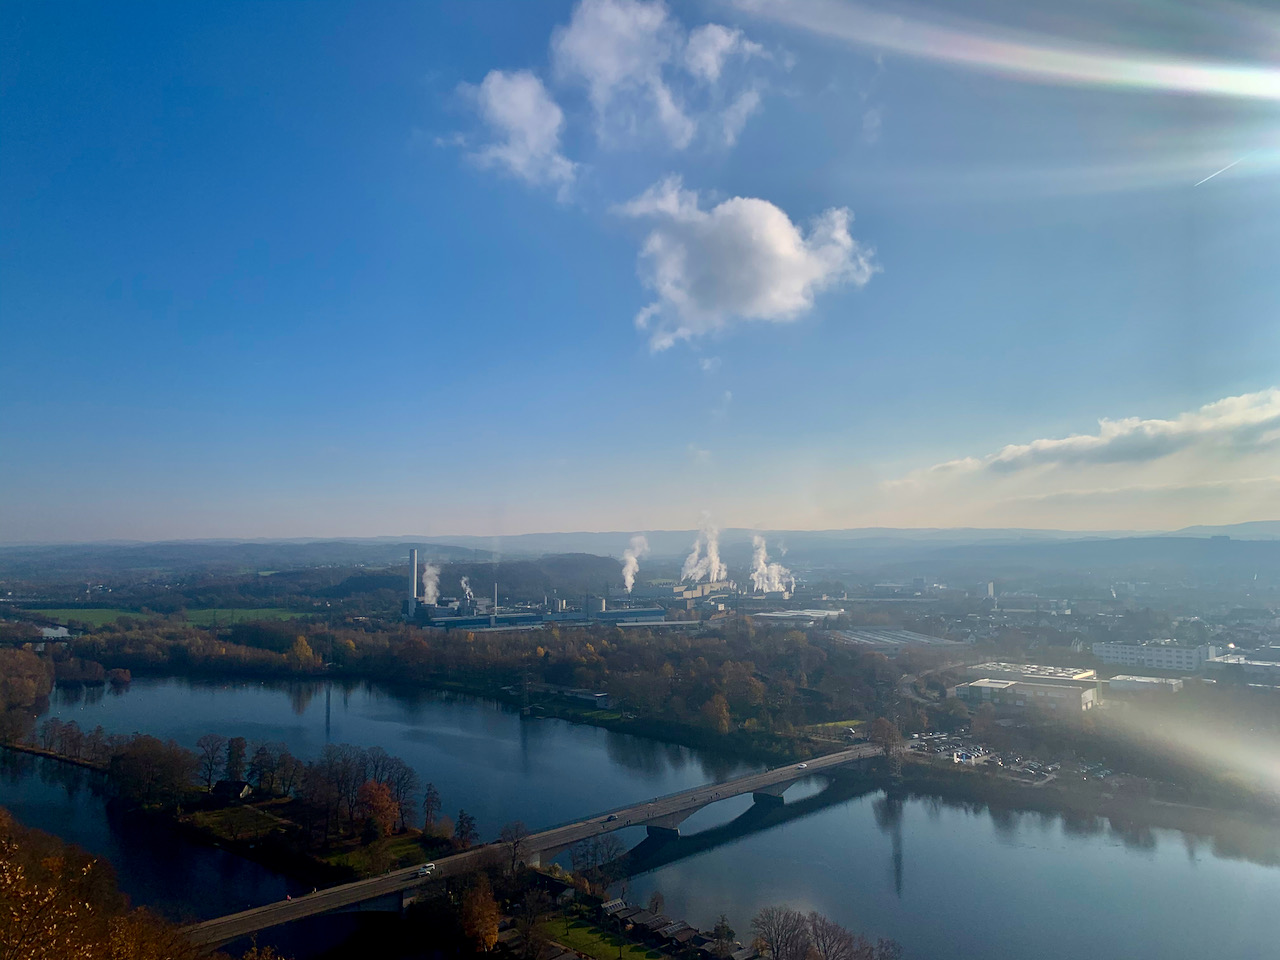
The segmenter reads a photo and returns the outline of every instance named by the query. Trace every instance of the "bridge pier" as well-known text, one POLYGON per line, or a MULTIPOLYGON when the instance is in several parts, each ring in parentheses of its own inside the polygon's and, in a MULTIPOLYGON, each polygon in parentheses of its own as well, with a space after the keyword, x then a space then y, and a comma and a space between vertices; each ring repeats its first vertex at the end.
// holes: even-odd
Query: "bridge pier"
POLYGON ((701 804, 679 811, 660 816, 645 822, 646 832, 649 837, 664 838, 672 838, 680 836, 679 827, 686 819, 709 804, 701 804))
POLYGON ((784 802, 783 795, 787 789, 799 781, 797 778, 768 785, 752 792, 753 803, 765 805, 778 805, 784 802))

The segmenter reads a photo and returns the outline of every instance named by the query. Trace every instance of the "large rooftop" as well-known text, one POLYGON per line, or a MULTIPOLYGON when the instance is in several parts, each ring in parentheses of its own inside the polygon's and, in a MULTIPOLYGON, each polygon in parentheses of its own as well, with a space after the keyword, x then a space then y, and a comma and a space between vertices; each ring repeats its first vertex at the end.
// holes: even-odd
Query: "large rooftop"
POLYGON ((962 646, 960 642, 899 629, 861 628, 835 631, 834 636, 848 643, 883 650, 901 649, 914 646, 962 646))
POLYGON ((987 662, 967 668, 972 676, 1013 678, 1031 680, 1091 680, 1097 675, 1092 668, 1058 666, 1035 664, 1024 664, 1004 662, 987 662))

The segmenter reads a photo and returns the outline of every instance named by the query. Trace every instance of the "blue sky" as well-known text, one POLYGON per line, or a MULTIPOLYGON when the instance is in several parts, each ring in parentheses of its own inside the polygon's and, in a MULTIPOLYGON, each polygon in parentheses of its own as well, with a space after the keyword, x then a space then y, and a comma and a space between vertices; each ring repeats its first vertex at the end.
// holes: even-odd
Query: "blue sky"
POLYGON ((969 3, 960 22, 952 5, 594 0, 582 3, 91 5, 6 4, 0 19, 0 541, 475 533, 691 527, 704 509, 722 524, 768 528, 932 525, 1159 528, 1277 517, 1280 500, 1280 356, 1277 159, 1280 79, 1273 54, 1280 18, 1252 10, 1136 4, 969 3))

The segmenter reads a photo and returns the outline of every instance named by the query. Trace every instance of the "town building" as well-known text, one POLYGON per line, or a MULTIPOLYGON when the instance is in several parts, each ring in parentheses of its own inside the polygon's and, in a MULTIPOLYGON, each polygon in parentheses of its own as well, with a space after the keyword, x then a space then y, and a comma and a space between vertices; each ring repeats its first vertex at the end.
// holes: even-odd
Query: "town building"
POLYGON ((1221 648, 1210 644, 1203 644, 1196 646, 1184 645, 1172 639, 1156 639, 1137 643, 1111 642, 1095 642, 1092 647, 1093 654, 1105 664, 1142 667, 1189 673, 1200 672, 1209 660, 1219 656, 1222 652, 1221 648))

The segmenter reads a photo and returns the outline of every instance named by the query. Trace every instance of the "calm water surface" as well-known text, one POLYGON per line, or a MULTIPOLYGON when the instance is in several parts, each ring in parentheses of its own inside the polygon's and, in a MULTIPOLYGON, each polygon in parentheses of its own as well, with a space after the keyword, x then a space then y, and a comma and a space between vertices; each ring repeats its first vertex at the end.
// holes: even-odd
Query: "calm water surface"
MULTIPOLYGON (((1208 843, 1165 829, 1122 836, 1100 824, 1071 824, 1056 816, 981 812, 928 800, 890 801, 876 793, 825 804, 813 797, 825 785, 818 779, 793 787, 786 799, 814 810, 749 834, 721 826, 750 807, 750 797, 719 803, 698 813, 681 827, 686 834, 719 827, 725 841, 630 879, 627 895, 638 901, 661 889, 669 914, 708 928, 723 911, 743 939, 754 911, 773 902, 820 911, 856 930, 900 940, 913 960, 975 958, 1133 958, 1249 960, 1280 955, 1280 869, 1219 855, 1208 843)), ((85 699, 58 694, 50 715, 115 732, 146 732, 191 746, 205 732, 284 742, 299 756, 312 757, 327 741, 381 746, 405 759, 440 790, 448 814, 464 808, 477 816, 483 836, 492 837, 504 822, 518 818, 537 828, 752 769, 726 758, 558 721, 528 719, 490 702, 426 694, 406 696, 371 687, 279 686, 139 680, 126 693, 85 699)), ((234 887, 237 900, 278 900, 284 880, 215 850, 173 852, 127 840, 128 826, 109 821, 85 784, 73 789, 52 774, 0 777, 0 804, 12 807, 20 818, 106 855, 120 868, 122 886, 138 901, 174 907, 197 890, 234 887), (201 875, 189 886, 172 886, 189 853, 201 875)), ((624 842, 639 843, 643 831, 622 831, 624 842)))

